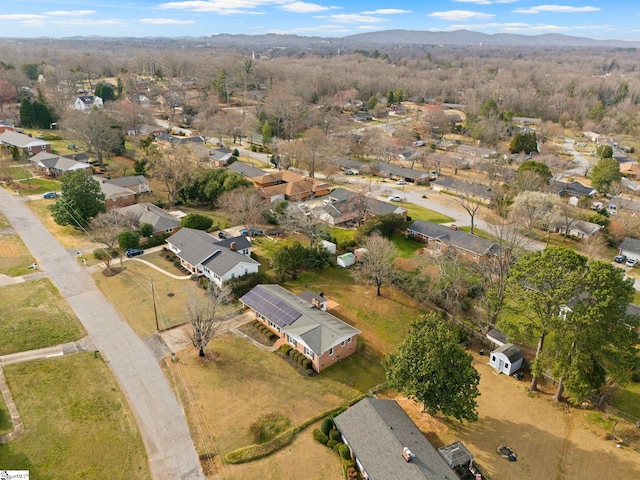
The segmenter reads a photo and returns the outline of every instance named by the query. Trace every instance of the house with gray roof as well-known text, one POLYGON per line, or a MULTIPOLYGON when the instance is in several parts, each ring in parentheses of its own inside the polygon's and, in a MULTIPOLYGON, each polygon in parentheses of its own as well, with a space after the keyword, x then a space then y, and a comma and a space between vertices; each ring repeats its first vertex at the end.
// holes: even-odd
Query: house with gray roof
POLYGON ((503 260, 505 252, 501 249, 499 245, 491 241, 463 231, 454 226, 446 226, 431 222, 416 220, 407 228, 407 233, 408 237, 426 243, 425 251, 436 255, 443 254, 447 252, 452 253, 467 260, 478 264, 487 261, 498 259, 503 260))
POLYGON ((275 284, 260 284, 239 299, 244 305, 255 312, 256 318, 280 337, 275 346, 286 343, 310 360, 313 370, 318 372, 357 352, 357 337, 361 332, 323 309, 324 297, 319 294, 310 301, 306 295, 299 296, 275 284))
POLYGON ((430 184, 433 190, 439 192, 444 191, 450 192, 460 196, 466 196, 487 203, 491 201, 496 195, 495 191, 491 189, 488 185, 477 183, 468 182, 450 177, 441 177, 431 182, 430 184))
POLYGON ((555 232, 578 239, 590 238, 604 228, 602 225, 596 224, 591 222, 579 220, 572 220, 566 221, 562 219, 557 219, 553 224, 553 228, 555 232))
POLYGON ((406 218, 407 214, 407 209, 397 204, 382 201, 374 197, 344 189, 339 188, 332 191, 329 195, 330 203, 324 204, 318 207, 313 210, 314 215, 322 221, 334 226, 356 226, 369 217, 394 213, 406 218))
POLYGON ((169 250, 177 255, 183 267, 193 274, 206 277, 220 287, 225 281, 252 273, 257 273, 260 263, 251 258, 251 244, 248 238, 242 235, 231 239, 220 240, 203 231, 189 228, 183 228, 166 240, 169 250))
POLYGON ((459 477, 395 400, 372 398, 364 398, 334 419, 335 424, 341 435, 343 441, 350 449, 363 478, 373 480, 459 480, 459 477))
POLYGON ((107 210, 110 210, 124 207, 132 205, 136 203, 136 195, 134 191, 128 188, 119 186, 115 184, 107 183, 103 178, 93 177, 100 184, 100 188, 105 197, 105 206, 107 210))
POLYGON ((168 233, 172 233, 180 228, 179 224, 179 220, 164 210, 150 203, 140 203, 116 209, 117 212, 131 217, 136 219, 138 224, 147 223, 152 225, 153 229, 153 235, 168 233))
POLYGON ((57 155, 44 151, 42 151, 30 157, 30 163, 38 169, 46 171, 47 174, 54 177, 58 177, 68 172, 79 170, 86 170, 91 171, 91 165, 87 163, 78 161, 73 159, 57 155))
POLYGON ((369 165, 367 163, 347 158, 341 157, 332 161, 337 165, 344 171, 349 170, 357 174, 367 166, 369 165))
POLYGON ((266 175, 267 172, 248 164, 238 161, 236 161, 225 167, 231 171, 236 172, 248 178, 260 177, 266 175))
POLYGON ((636 259, 640 258, 640 240, 633 238, 629 237, 625 237, 619 246, 619 254, 624 255, 628 257, 635 257, 636 259))
POLYGON ((577 181, 567 182, 552 180, 548 187, 550 191, 559 195, 566 195, 579 197, 586 196, 593 196, 597 194, 597 190, 590 187, 584 185, 577 181))
POLYGON ((116 177, 118 178, 104 179, 105 183, 109 183, 117 186, 127 188, 134 191, 136 194, 147 193, 151 193, 150 182, 146 177, 142 175, 128 175, 130 176, 116 177))
POLYGON ((402 180, 417 184, 423 184, 428 183, 430 179, 430 175, 428 172, 420 171, 384 162, 380 162, 372 167, 373 172, 380 177, 390 178, 396 180, 402 180))
POLYGON ((51 143, 27 135, 10 130, 4 130, 0 135, 0 145, 4 145, 10 147, 14 147, 20 150, 29 156, 31 156, 41 152, 47 152, 51 153, 51 143))

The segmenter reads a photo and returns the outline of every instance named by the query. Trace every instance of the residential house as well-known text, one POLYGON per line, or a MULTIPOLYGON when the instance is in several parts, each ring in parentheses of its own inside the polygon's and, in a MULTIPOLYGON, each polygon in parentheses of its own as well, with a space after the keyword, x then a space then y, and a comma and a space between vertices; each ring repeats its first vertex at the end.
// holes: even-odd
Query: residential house
POLYGON ((627 177, 631 177, 635 179, 640 178, 640 163, 634 161, 629 162, 625 162, 620 164, 620 169, 621 173, 627 177))
POLYGON ((602 225, 580 220, 570 220, 569 222, 558 219, 552 225, 554 231, 563 235, 567 234, 569 236, 579 239, 590 238, 598 232, 603 229, 602 225))
POLYGON ((320 196, 327 195, 331 189, 331 185, 324 181, 304 176, 289 170, 280 170, 274 173, 268 173, 259 177, 254 177, 250 178, 259 192, 267 201, 271 203, 275 200, 280 199, 291 201, 301 201, 320 196))
POLYGON ((497 195, 489 186, 484 184, 468 182, 450 177, 440 177, 430 183, 433 190, 438 192, 443 191, 454 193, 459 196, 463 196, 480 201, 484 203, 488 203, 497 195))
POLYGON ((103 99, 97 96, 91 95, 83 95, 75 98, 72 108, 81 111, 90 110, 94 108, 103 108, 103 99))
POLYGON ((132 205, 136 203, 136 195, 134 191, 128 188, 119 186, 108 182, 101 178, 94 177, 100 184, 101 191, 105 196, 105 206, 107 210, 110 210, 124 207, 132 205))
POLYGON ((176 136, 164 132, 154 135, 156 140, 169 142, 173 146, 185 145, 204 144, 205 142, 203 137, 199 136, 176 136))
POLYGON ((226 166, 228 162, 233 156, 232 152, 228 149, 224 147, 214 149, 210 149, 208 153, 207 160, 210 164, 216 167, 222 167, 226 166))
POLYGON ((6 130, 0 134, 0 144, 10 147, 14 147, 21 151, 28 156, 32 156, 38 153, 43 152, 51 153, 51 144, 43 140, 33 138, 31 135, 27 135, 10 130, 6 130))
POLYGON ((324 204, 313 210, 313 214, 322 221, 333 226, 340 226, 344 227, 357 226, 363 221, 373 216, 382 215, 393 213, 398 214, 406 219, 407 213, 407 209, 396 203, 385 202, 373 197, 350 191, 339 187, 329 194, 330 203, 324 204))
POLYGON ((487 159, 490 158, 495 158, 498 156, 498 152, 495 150, 481 147, 477 147, 466 145, 461 145, 456 149, 459 153, 473 157, 478 157, 487 159))
POLYGON ((621 184, 622 184, 624 188, 628 189, 635 193, 637 193, 640 189, 640 183, 636 181, 631 180, 625 177, 624 176, 621 180, 621 184))
POLYGON ((310 301, 292 293, 277 284, 262 284, 255 287, 240 299, 243 304, 255 312, 256 318, 279 336, 282 342, 288 344, 311 360, 313 370, 319 372, 356 352, 359 331, 326 311, 324 294, 317 294, 310 301))
POLYGON ((105 179, 104 182, 132 190, 135 194, 150 193, 151 191, 149 180, 145 176, 141 175, 131 175, 127 176, 108 179, 105 179))
POLYGON ((549 184, 548 188, 550 192, 555 193, 561 196, 574 196, 578 197, 589 196, 594 196, 597 194, 597 190, 592 188, 593 187, 586 186, 577 181, 567 182, 552 180, 549 184))
POLYGON ((428 172, 420 171, 383 162, 380 162, 375 165, 372 168, 373 173, 381 177, 390 178, 394 180, 402 180, 417 184, 424 184, 429 183, 430 175, 428 172))
POLYGON ((512 122, 516 124, 523 125, 537 125, 542 123, 542 119, 540 118, 526 117, 512 117, 512 122))
POLYGON ((90 164, 71 159, 71 158, 60 156, 44 151, 30 157, 30 163, 38 169, 43 170, 49 175, 54 177, 58 177, 68 172, 78 170, 87 170, 91 172, 92 168, 90 164))
POLYGON ((259 169, 248 164, 238 161, 226 166, 228 170, 239 173, 245 177, 250 178, 265 176, 268 173, 263 170, 259 169))
POLYGON ((431 222, 416 220, 407 229, 407 233, 408 237, 426 243, 425 251, 434 254, 442 254, 448 252, 475 263, 480 263, 497 259, 504 260, 504 252, 499 245, 491 241, 460 230, 453 226, 450 227, 431 222))
POLYGON ((168 212, 150 203, 140 203, 116 209, 123 215, 128 215, 136 218, 139 224, 146 223, 153 225, 153 235, 172 233, 180 228, 178 220, 168 212))
POLYGON ((624 255, 628 257, 633 257, 640 260, 640 240, 633 238, 629 237, 625 237, 619 246, 619 254, 624 255))
POLYGON ((625 213, 629 214, 634 215, 640 211, 640 201, 634 200, 630 198, 626 197, 619 196, 615 196, 610 199, 607 208, 610 214, 625 213))
POLYGON ((0 134, 6 131, 15 131, 15 127, 13 123, 9 121, 5 120, 4 121, 0 121, 0 134))
POLYGON ((338 167, 344 171, 349 171, 355 174, 359 174, 369 166, 367 163, 347 158, 340 157, 333 161, 338 167))
POLYGON ((218 286, 222 286, 225 281, 252 273, 257 273, 260 263, 251 258, 251 242, 247 237, 242 235, 234 238, 219 240, 206 232, 189 228, 184 228, 167 239, 168 248, 177 255, 183 267, 193 274, 206 277, 218 286))
POLYGON ((460 478, 395 400, 366 397, 335 418, 334 422, 341 435, 343 442, 349 447, 363 478, 369 480, 459 480, 460 478))

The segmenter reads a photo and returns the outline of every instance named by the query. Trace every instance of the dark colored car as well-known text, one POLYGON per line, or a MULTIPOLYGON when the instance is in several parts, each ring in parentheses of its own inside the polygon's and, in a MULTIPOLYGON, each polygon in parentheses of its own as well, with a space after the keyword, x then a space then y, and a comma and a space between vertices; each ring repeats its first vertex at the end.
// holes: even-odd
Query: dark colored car
POLYGON ((143 249, 135 248, 130 248, 128 249, 127 249, 125 255, 129 258, 144 254, 144 250, 143 249))
POLYGON ((218 237, 222 239, 226 239, 229 238, 229 234, 227 232, 223 231, 219 231, 218 233, 218 237))
POLYGON ((627 258, 625 255, 619 254, 614 257, 614 261, 617 263, 622 263, 626 262, 627 258))

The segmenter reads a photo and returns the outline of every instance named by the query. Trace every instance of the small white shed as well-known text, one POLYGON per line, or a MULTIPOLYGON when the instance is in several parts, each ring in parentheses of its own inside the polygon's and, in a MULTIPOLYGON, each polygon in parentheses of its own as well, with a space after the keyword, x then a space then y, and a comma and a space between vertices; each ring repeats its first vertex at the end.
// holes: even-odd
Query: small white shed
POLYGON ((332 254, 335 255, 337 247, 335 243, 326 240, 322 240, 322 242, 321 242, 324 248, 332 254))
POLYGON ((337 265, 344 268, 347 268, 355 263, 356 259, 356 256, 352 253, 346 253, 337 257, 337 265))
POLYGON ((523 355, 519 348, 511 343, 507 343, 492 352, 491 351, 489 365, 498 371, 507 375, 511 375, 520 369, 523 363, 523 355))

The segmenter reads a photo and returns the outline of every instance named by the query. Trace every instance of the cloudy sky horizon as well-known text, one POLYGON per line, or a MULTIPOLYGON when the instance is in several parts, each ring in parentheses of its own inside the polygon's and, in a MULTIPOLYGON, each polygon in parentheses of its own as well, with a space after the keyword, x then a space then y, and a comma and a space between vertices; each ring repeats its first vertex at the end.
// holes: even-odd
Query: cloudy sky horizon
POLYGON ((527 0, 425 0, 418 2, 407 0, 384 1, 374 0, 182 0, 170 1, 136 0, 49 0, 13 0, 4 2, 0 17, 0 36, 13 38, 86 36, 93 35, 113 37, 196 37, 223 34, 244 34, 253 35, 269 33, 290 34, 305 36, 341 37, 358 33, 397 29, 431 31, 448 31, 464 29, 490 34, 507 33, 530 35, 553 33, 590 38, 640 41, 640 2, 636 0, 566 0, 555 3, 527 0))

